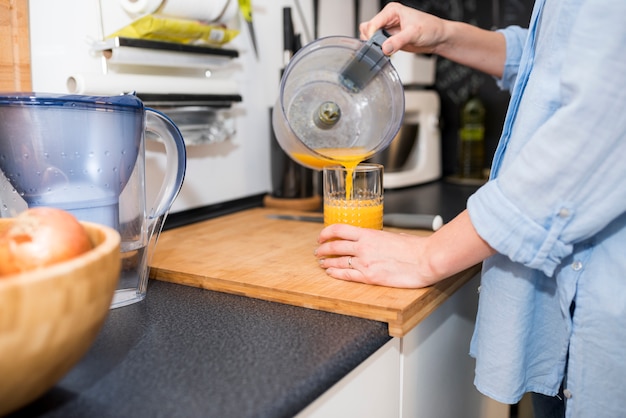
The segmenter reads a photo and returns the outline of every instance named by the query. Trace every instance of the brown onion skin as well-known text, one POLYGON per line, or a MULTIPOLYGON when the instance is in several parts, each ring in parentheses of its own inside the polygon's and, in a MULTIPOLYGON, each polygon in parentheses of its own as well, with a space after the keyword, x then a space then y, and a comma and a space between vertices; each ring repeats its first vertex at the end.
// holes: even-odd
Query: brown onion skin
POLYGON ((0 237, 0 276, 15 274, 43 267, 73 258, 93 248, 93 246, 85 229, 73 215, 66 211, 60 209, 45 207, 29 208, 17 216, 12 224, 0 237))

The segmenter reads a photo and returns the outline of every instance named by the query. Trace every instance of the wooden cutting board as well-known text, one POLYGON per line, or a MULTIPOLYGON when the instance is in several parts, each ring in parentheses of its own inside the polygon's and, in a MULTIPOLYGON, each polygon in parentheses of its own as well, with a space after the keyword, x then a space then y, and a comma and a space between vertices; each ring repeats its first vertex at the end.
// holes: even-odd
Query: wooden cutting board
MULTIPOLYGON (((322 225, 317 223, 269 219, 268 214, 298 214, 298 212, 277 209, 255 208, 170 230, 161 233, 151 265, 150 276, 155 279, 229 293, 386 322, 391 336, 402 337, 441 304, 455 291, 479 271, 478 265, 426 289, 399 289, 340 281, 327 276, 319 266, 313 252, 317 245, 316 240, 322 225)), ((418 235, 427 235, 432 232, 385 228, 418 235)))

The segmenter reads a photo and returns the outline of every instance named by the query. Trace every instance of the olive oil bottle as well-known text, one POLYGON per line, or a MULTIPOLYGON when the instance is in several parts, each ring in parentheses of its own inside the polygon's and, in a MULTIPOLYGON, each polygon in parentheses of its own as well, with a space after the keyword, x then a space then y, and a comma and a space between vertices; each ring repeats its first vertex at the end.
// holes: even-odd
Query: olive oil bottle
POLYGON ((459 133, 459 144, 458 175, 460 178, 473 179, 482 179, 484 176, 484 154, 485 108, 481 99, 477 94, 473 94, 464 104, 461 111, 461 121, 459 133))

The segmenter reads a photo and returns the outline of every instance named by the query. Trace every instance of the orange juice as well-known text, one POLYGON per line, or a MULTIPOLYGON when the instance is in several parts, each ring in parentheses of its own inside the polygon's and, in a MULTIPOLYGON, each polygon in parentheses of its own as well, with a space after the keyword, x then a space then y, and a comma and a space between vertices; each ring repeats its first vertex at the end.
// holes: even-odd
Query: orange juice
POLYGON ((347 174, 346 199, 349 199, 352 188, 352 171, 358 164, 372 155, 372 153, 367 151, 362 147, 354 147, 352 148, 324 148, 314 149, 320 156, 298 153, 293 153, 292 156, 295 160, 310 167, 315 167, 322 170, 324 166, 338 164, 344 166, 348 170, 347 174))
POLYGON ((361 227, 376 229, 383 229, 383 200, 382 177, 382 166, 377 164, 361 164, 355 167, 331 166, 325 167, 323 175, 324 185, 324 222, 326 226, 335 223, 348 224, 361 227))
POLYGON ((352 199, 348 200, 341 198, 339 199, 329 199, 324 201, 324 222, 325 226, 336 223, 348 224, 364 228, 379 229, 383 229, 383 203, 382 198, 372 199, 352 199))
POLYGON ((290 154, 294 159, 302 164, 320 169, 328 165, 340 164, 347 167, 351 166, 353 167, 357 165, 362 161, 370 157, 372 153, 367 151, 362 147, 356 147, 352 148, 321 148, 313 150, 320 155, 315 155, 299 153, 290 154))
MULTIPOLYGON (((334 165, 342 165, 346 170, 341 172, 342 179, 335 177, 336 184, 331 188, 324 187, 324 224, 342 223, 366 228, 383 229, 383 211, 382 166, 376 175, 378 180, 374 181, 373 172, 370 170, 365 191, 359 191, 356 197, 354 189, 355 168, 373 154, 362 147, 354 147, 352 148, 326 148, 314 149, 318 155, 299 153, 292 153, 292 158, 304 165, 320 169, 334 165), (340 186, 341 182, 346 184, 340 186)), ((328 181, 325 174, 324 182, 328 181)), ((360 175, 366 175, 361 171, 360 175)))

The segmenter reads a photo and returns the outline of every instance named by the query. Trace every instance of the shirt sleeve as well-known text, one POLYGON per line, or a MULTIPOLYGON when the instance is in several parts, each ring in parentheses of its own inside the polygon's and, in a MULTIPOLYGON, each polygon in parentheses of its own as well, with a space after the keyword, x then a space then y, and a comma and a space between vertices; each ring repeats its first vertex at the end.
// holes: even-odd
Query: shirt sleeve
MULTIPOLYGON (((524 143, 512 152, 509 144, 497 176, 476 192, 468 201, 468 210, 473 224, 480 236, 499 252, 520 263, 552 275, 564 257, 571 253, 574 244, 592 237, 626 211, 626 115, 623 108, 626 102, 626 26, 623 22, 626 11, 626 3, 622 0, 600 0, 583 4, 571 28, 569 39, 564 45, 563 62, 558 77, 559 95, 550 99, 553 113, 531 131, 527 138, 515 138, 515 129, 509 142, 524 143)), ((528 123, 528 118, 520 111, 514 124, 528 123)), ((541 92, 525 91, 534 99, 541 96, 541 92)))
POLYGON ((502 89, 511 91, 517 77, 521 56, 528 32, 528 30, 517 26, 510 26, 506 28, 496 31, 504 35, 506 43, 506 57, 503 74, 502 78, 496 80, 497 85, 502 89))

